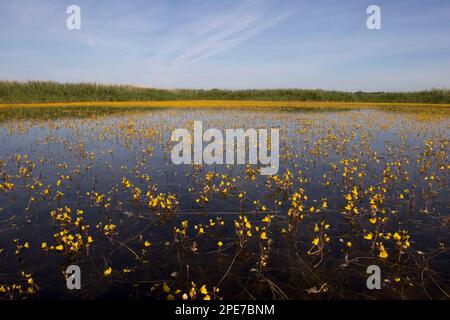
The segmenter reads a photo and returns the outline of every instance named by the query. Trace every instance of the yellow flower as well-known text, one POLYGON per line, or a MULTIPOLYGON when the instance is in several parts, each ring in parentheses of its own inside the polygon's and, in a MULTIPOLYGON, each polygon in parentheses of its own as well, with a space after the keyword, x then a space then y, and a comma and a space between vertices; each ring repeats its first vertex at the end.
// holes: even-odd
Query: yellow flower
POLYGON ((375 217, 372 217, 372 219, 371 217, 369 221, 373 224, 375 224, 377 220, 375 217))
POLYGON ((220 241, 216 244, 220 247, 224 246, 223 245, 223 242, 221 241, 220 241))
POLYGON ((351 246, 352 248, 352 244, 349 240, 346 244, 346 246, 350 248, 351 246))
POLYGON ((206 290, 206 285, 204 285, 200 288, 200 292, 205 295, 208 293, 207 288, 206 290))
POLYGON ((63 249, 63 245, 59 244, 61 245, 58 245, 54 248, 58 251, 62 251, 63 249))
POLYGON ((379 257, 383 259, 386 259, 388 256, 388 254, 384 247, 384 246, 381 242, 379 249, 380 250, 379 257))
POLYGON ((144 247, 150 247, 151 245, 152 244, 148 241, 145 241, 144 243, 144 247))
POLYGON ((112 268, 110 267, 108 267, 104 272, 104 276, 108 277, 109 276, 110 276, 112 272, 112 268))
POLYGON ((319 241, 319 237, 315 237, 317 238, 314 238, 312 242, 314 245, 318 245, 319 241))
POLYGON ((260 238, 263 240, 267 239, 267 235, 265 231, 264 231, 262 232, 261 233, 260 238))
POLYGON ((170 292, 170 288, 165 281, 163 285, 163 290, 165 293, 169 293, 170 292))
POLYGON ((196 295, 196 292, 195 287, 192 287, 189 292, 189 296, 193 299, 196 295))
POLYGON ((373 234, 371 233, 369 233, 363 237, 367 240, 372 240, 373 238, 373 234))

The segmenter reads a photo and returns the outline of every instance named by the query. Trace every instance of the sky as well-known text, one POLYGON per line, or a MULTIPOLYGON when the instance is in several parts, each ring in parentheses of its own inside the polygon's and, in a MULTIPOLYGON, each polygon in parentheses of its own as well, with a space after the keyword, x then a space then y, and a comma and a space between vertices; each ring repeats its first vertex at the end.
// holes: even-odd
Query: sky
POLYGON ((0 0, 0 80, 49 80, 61 82, 93 82, 165 88, 222 88, 235 89, 258 88, 316 88, 351 91, 409 91, 436 88, 450 88, 450 0, 376 0, 372 1, 358 0, 149 0, 142 1, 124 0, 0 0), (381 10, 381 30, 369 30, 366 25, 368 5, 378 5, 381 10), (69 30, 65 24, 70 15, 65 11, 69 5, 78 5, 81 11, 81 29, 69 30))

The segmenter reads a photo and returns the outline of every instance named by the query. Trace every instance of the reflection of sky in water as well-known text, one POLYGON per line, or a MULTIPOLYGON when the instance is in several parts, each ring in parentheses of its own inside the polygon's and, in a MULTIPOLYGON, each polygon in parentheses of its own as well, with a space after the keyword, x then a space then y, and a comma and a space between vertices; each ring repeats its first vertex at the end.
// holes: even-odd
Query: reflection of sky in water
MULTIPOLYGON (((52 230, 48 214, 50 210, 66 205, 92 213, 87 218, 93 225, 116 213, 132 212, 147 215, 149 210, 129 201, 129 194, 120 191, 122 178, 126 177, 145 194, 149 184, 157 184, 159 192, 171 192, 177 194, 181 212, 246 212, 254 209, 251 202, 243 204, 235 197, 223 197, 215 194, 206 208, 196 205, 195 199, 203 186, 205 172, 210 171, 232 175, 242 182, 241 189, 247 190, 247 197, 270 207, 273 203, 273 194, 265 187, 266 177, 258 175, 255 181, 244 181, 245 166, 206 166, 198 171, 198 180, 193 166, 171 164, 169 140, 172 129, 188 127, 192 132, 193 121, 203 120, 203 130, 210 128, 226 129, 231 128, 280 128, 280 176, 290 169, 296 178, 299 170, 310 180, 303 186, 313 205, 320 207, 322 198, 328 198, 330 213, 326 218, 344 235, 351 232, 347 223, 339 213, 345 204, 343 196, 347 191, 340 172, 330 173, 330 162, 337 163, 338 169, 343 167, 338 163, 342 159, 359 159, 360 163, 368 163, 363 184, 365 188, 380 181, 385 164, 395 161, 409 162, 410 181, 399 182, 388 195, 387 204, 396 206, 395 197, 405 189, 415 189, 415 208, 411 211, 404 206, 399 209, 402 214, 391 219, 399 221, 418 235, 415 241, 417 247, 422 248, 438 239, 448 239, 448 234, 436 227, 438 218, 449 210, 448 185, 436 190, 432 198, 425 204, 422 191, 427 189, 427 184, 418 173, 417 158, 424 146, 424 141, 429 138, 445 137, 448 144, 449 124, 448 118, 435 123, 419 121, 414 116, 373 110, 358 110, 335 112, 260 112, 241 110, 166 110, 106 116, 95 119, 63 119, 50 121, 4 123, 0 125, 0 159, 6 162, 4 169, 8 175, 17 175, 17 166, 13 159, 15 154, 28 155, 38 166, 33 172, 33 180, 25 181, 28 185, 38 178, 45 186, 52 185, 52 191, 57 189, 54 185, 60 175, 71 175, 70 188, 61 187, 65 197, 60 201, 41 201, 32 207, 32 219, 37 228, 31 233, 32 225, 26 224, 24 219, 20 219, 24 231, 37 242, 52 230), (89 205, 84 194, 93 190, 113 197, 117 207, 110 212, 89 205), (326 159, 323 155, 324 149, 317 144, 320 139, 323 145, 337 146, 338 152, 330 146, 326 159), (420 212, 426 206, 435 214, 431 220, 420 212), (324 187, 325 173, 331 181, 331 187, 324 187), (79 154, 79 141, 83 141, 84 158, 79 154), (425 228, 434 228, 434 233, 419 232, 425 228), (372 160, 373 152, 378 154, 379 164, 372 160), (149 175, 150 182, 139 179, 142 175, 149 175), (79 175, 74 175, 72 171, 77 167, 81 170, 79 175), (152 152, 144 155, 142 150, 149 148, 152 152), (94 161, 89 158, 90 152, 94 152, 94 161), (343 138, 349 139, 344 149, 343 138), (110 192, 115 185, 118 192, 110 192), (42 157, 44 165, 38 164, 42 157), (329 140, 330 144, 325 144, 323 140, 329 140), (57 166, 64 163, 67 168, 57 166), (321 150, 312 154, 311 150, 321 150)), ((30 215, 23 211, 30 199, 30 191, 24 187, 24 180, 17 180, 14 196, 0 194, 0 205, 3 217, 30 215)), ((154 241, 170 238, 177 219, 150 231, 154 241)), ((285 215, 290 206, 286 198, 280 197, 284 204, 276 211, 281 215, 285 215)), ((124 232, 130 234, 145 222, 132 222, 124 232)), ((440 172, 434 160, 428 172, 440 172)), ((9 240, 3 236, 0 245, 6 247, 9 240)), ((190 215, 190 221, 202 221, 199 217, 190 215)), ((296 190, 300 185, 296 179, 291 190, 296 190)), ((224 230, 233 234, 232 223, 224 230)))

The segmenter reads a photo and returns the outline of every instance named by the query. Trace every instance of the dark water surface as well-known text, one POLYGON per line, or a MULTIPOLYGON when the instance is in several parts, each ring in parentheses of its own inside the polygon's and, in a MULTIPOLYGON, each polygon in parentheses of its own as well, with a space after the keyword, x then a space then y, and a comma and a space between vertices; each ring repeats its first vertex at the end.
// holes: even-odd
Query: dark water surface
POLYGON ((450 118, 446 113, 389 112, 378 110, 289 111, 160 109, 80 118, 11 119, 0 122, 0 298, 84 298, 162 299, 173 298, 254 299, 319 299, 424 298, 447 299, 450 292, 449 132, 450 118), (277 176, 261 176, 256 166, 234 165, 173 165, 170 156, 170 133, 176 128, 192 128, 193 122, 202 120, 204 128, 280 128, 280 169, 277 176), (80 266, 82 273, 82 290, 67 290, 63 271, 72 263, 80 266), (366 288, 366 267, 373 264, 381 266, 382 290, 371 291, 366 288))

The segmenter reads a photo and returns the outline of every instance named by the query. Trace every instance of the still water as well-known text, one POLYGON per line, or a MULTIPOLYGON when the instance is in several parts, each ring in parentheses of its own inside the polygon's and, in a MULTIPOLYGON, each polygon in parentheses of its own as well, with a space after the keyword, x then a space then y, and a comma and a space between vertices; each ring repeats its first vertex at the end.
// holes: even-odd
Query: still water
POLYGON ((110 298, 139 299, 298 299, 447 298, 450 291, 450 273, 449 146, 450 118, 447 112, 396 112, 366 109, 313 111, 303 110, 160 109, 151 111, 135 111, 77 117, 27 117, 3 119, 0 128, 0 299, 106 299, 110 298), (235 165, 174 165, 171 161, 171 132, 177 128, 192 129, 193 121, 202 121, 204 128, 280 129, 280 168, 276 176, 261 176, 257 166, 235 165), (82 290, 68 290, 64 273, 67 267, 75 264, 81 268, 82 290), (366 285, 368 265, 379 265, 382 272, 382 290, 369 290, 366 285))

